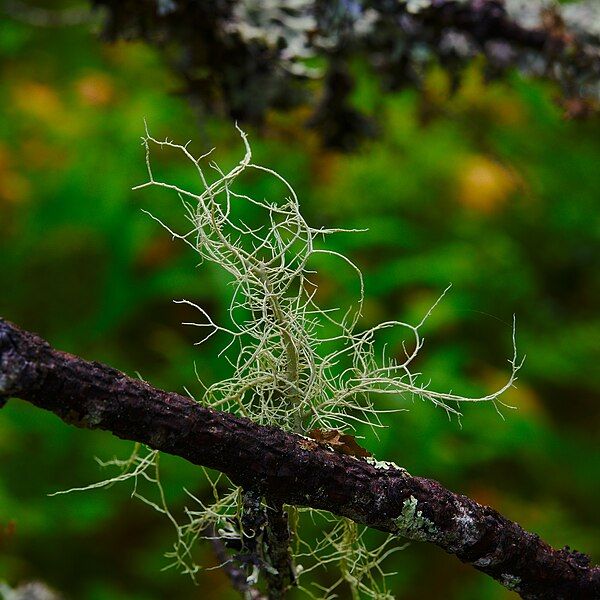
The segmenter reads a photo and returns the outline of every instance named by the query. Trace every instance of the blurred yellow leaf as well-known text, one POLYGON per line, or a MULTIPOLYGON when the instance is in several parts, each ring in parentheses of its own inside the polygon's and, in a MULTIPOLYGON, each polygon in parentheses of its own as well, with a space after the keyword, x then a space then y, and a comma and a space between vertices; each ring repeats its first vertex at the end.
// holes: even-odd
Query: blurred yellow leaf
POLYGON ((341 162, 341 158, 340 154, 335 152, 324 149, 319 149, 312 153, 310 167, 312 176, 314 181, 319 184, 324 185, 332 183, 338 173, 341 162))
POLYGON ((27 178, 26 178, 14 169, 9 151, 6 147, 0 145, 0 203, 17 204, 28 199, 30 192, 30 184, 27 178))
POLYGON ((30 192, 30 184, 28 180, 20 174, 13 172, 0 173, 0 200, 8 203, 15 204, 20 203, 28 199, 30 192))
POLYGON ((451 84, 450 77, 447 70, 446 70, 438 66, 430 69, 423 83, 423 91, 428 101, 436 105, 442 105, 447 102, 451 94, 451 84))
POLYGON ((361 324, 365 326, 372 326, 386 319, 386 308, 378 298, 374 297, 366 297, 364 300, 361 315, 361 324))
POLYGON ((524 109, 522 102, 515 98, 503 97, 497 97, 491 95, 489 106, 489 111, 494 119, 499 123, 511 126, 517 126, 522 124, 525 118, 524 109))
POLYGON ((476 155, 468 157, 458 170, 458 200, 464 206, 485 214, 489 214, 497 211, 502 208, 516 187, 517 183, 515 175, 500 164, 484 156, 476 155))
POLYGON ((29 137, 23 139, 20 145, 20 150, 23 162, 32 168, 43 168, 60 169, 66 166, 68 156, 65 150, 49 143, 41 138, 37 137, 29 137))
MULTIPOLYGON (((501 396, 500 400, 507 405, 514 407, 518 410, 521 415, 525 414, 542 418, 545 414, 544 406, 533 389, 523 382, 519 381, 516 386, 509 389, 501 396)), ((490 369, 483 374, 483 379, 488 389, 497 389, 505 384, 508 375, 504 372, 490 369)))
POLYGON ((13 100, 16 107, 23 112, 48 123, 60 119, 63 113, 63 107, 58 95, 52 87, 41 83, 30 81, 22 81, 17 83, 13 88, 13 100))
POLYGON ((136 258, 134 268, 141 273, 155 271, 163 267, 181 251, 181 246, 174 243, 170 237, 166 236, 160 236, 150 241, 140 252, 136 258))
POLYGON ((478 59, 472 62, 464 71, 457 94, 451 100, 453 107, 461 113, 479 115, 492 122, 505 125, 514 126, 522 124, 525 119, 525 108, 521 99, 508 87, 499 82, 487 82, 484 73, 485 61, 478 59))
POLYGON ((112 102, 115 96, 114 86, 111 78, 101 73, 91 73, 77 80, 76 85, 76 91, 81 102, 86 105, 99 107, 108 105, 112 102))
POLYGON ((501 501, 500 501, 502 494, 498 489, 490 486, 483 482, 478 482, 468 486, 468 493, 470 498, 483 505, 493 507, 500 511, 501 501))

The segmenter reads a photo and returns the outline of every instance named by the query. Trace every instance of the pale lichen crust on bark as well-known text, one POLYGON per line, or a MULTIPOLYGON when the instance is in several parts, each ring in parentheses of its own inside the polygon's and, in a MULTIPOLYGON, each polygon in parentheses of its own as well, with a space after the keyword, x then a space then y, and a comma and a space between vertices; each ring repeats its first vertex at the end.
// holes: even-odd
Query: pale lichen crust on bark
POLYGON ((501 583, 508 589, 512 591, 518 592, 521 582, 521 578, 510 574, 503 574, 501 577, 501 583))
POLYGON ((440 532, 433 522, 423 516, 422 511, 418 509, 418 500, 413 496, 411 496, 403 502, 402 510, 400 515, 394 519, 398 535, 412 540, 421 541, 432 541, 440 535, 440 532))

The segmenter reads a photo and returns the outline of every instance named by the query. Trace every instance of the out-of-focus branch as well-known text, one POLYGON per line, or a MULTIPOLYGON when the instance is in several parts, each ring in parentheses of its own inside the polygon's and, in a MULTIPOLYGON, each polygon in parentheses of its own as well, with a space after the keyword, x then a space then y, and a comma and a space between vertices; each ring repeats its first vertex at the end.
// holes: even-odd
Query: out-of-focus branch
POLYGON ((237 0, 216 0, 210 3, 175 0, 91 0, 93 6, 102 8, 105 14, 105 39, 141 39, 156 47, 184 82, 182 92, 195 104, 249 123, 261 124, 270 109, 284 109, 308 103, 317 108, 311 123, 320 130, 327 145, 351 149, 361 137, 373 135, 373 124, 351 105, 351 80, 330 76, 344 71, 343 66, 357 56, 370 66, 385 91, 421 84, 428 63, 438 61, 458 77, 463 66, 478 55, 485 55, 487 76, 496 77, 514 67, 528 75, 557 81, 566 103, 581 104, 580 114, 591 113, 600 101, 600 32, 597 25, 600 11, 587 1, 562 6, 551 1, 491 0, 283 0, 279 2, 252 2, 237 0), (306 59, 323 58, 330 68, 314 69, 306 59), (321 87, 305 83, 314 78, 323 79, 321 87), (341 88, 331 88, 341 81, 341 88))
POLYGON ((271 427, 262 426, 243 418, 209 409, 186 397, 157 389, 107 366, 52 349, 44 340, 0 319, 0 397, 19 397, 55 414, 74 426, 107 430, 121 438, 138 441, 156 449, 182 457, 193 463, 222 471, 236 484, 247 490, 254 490, 274 503, 313 507, 347 517, 359 523, 411 539, 433 543, 528 599, 587 599, 600 597, 600 568, 590 566, 588 557, 570 549, 555 550, 534 534, 529 533, 492 509, 446 489, 436 481, 412 476, 400 467, 338 453, 312 440, 271 427))
POLYGON ((47 8, 19 0, 3 0, 2 4, 0 8, 10 17, 22 23, 36 27, 50 28, 75 26, 90 23, 93 18, 88 8, 85 4, 78 6, 66 8, 47 8))
MULTIPOLYGON (((282 110, 308 104, 314 108, 308 124, 318 130, 325 145, 349 150, 376 131, 376 123, 352 104, 353 75, 348 66, 359 56, 380 82, 383 93, 408 86, 420 87, 428 64, 438 62, 445 66, 457 82, 463 67, 476 56, 484 55, 487 77, 498 77, 513 67, 529 76, 547 79, 558 83, 566 116, 579 117, 594 114, 600 106, 600 13, 597 0, 583 0, 565 5, 549 0, 282 0, 277 2, 252 0, 216 0, 209 2, 192 2, 180 0, 88 0, 103 21, 103 38, 108 41, 140 39, 155 47, 182 82, 180 91, 194 106, 250 123, 262 124, 271 109, 282 110)), ((22 0, 4 0, 0 8, 8 17, 37 26, 50 27, 77 24, 93 16, 78 7, 58 10, 44 8, 22 0)))

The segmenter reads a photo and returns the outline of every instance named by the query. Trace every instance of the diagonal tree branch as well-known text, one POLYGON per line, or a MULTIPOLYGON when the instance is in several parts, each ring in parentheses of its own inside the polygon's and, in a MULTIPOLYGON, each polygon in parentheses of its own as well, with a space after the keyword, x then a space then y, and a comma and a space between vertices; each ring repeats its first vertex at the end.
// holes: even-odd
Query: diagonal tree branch
POLYGON ((590 565, 586 555, 567 549, 555 550, 534 534, 527 532, 492 509, 446 489, 436 481, 412 476, 396 465, 364 460, 333 451, 312 440, 271 427, 262 426, 243 418, 209 409, 183 396, 157 389, 107 366, 55 350, 43 339, 0 318, 0 397, 19 397, 55 414, 74 426, 107 430, 119 437, 140 442, 159 450, 185 458, 192 463, 220 470, 242 488, 258 490, 275 503, 314 507, 347 517, 359 523, 411 539, 433 543, 528 599, 588 599, 600 597, 600 568, 590 565))

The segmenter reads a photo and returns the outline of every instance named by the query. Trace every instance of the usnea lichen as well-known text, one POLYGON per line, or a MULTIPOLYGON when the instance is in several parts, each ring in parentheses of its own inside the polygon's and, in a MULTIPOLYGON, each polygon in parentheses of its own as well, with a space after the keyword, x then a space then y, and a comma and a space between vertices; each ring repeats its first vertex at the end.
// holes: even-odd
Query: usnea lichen
POLYGON ((232 362, 232 376, 208 387, 202 401, 214 408, 237 412, 260 423, 279 426, 303 434, 316 427, 352 429, 357 421, 379 427, 382 412, 373 403, 377 395, 407 395, 430 401, 451 414, 460 415, 460 403, 499 402, 498 397, 514 384, 519 366, 516 361, 516 348, 511 361, 512 373, 505 385, 494 393, 478 398, 467 398, 456 394, 434 391, 413 372, 412 365, 424 343, 420 331, 437 302, 416 326, 399 320, 386 321, 363 331, 356 330, 364 302, 363 276, 357 265, 344 255, 318 245, 317 240, 345 230, 310 227, 301 214, 299 201, 291 185, 280 175, 270 169, 253 163, 251 149, 245 133, 240 132, 246 153, 240 163, 225 174, 214 161, 210 165, 218 177, 210 182, 200 163, 209 154, 196 158, 189 152, 188 146, 157 140, 148 134, 143 138, 149 181, 133 189, 156 187, 175 192, 182 202, 190 226, 187 232, 179 233, 151 214, 172 236, 185 242, 205 261, 213 262, 229 274, 233 290, 228 312, 230 322, 227 327, 217 324, 203 308, 187 300, 178 300, 198 310, 200 321, 184 323, 206 332, 199 344, 220 332, 230 339, 220 353, 232 362), (346 310, 321 308, 315 300, 318 289, 311 260, 324 255, 337 259, 356 275, 358 292, 355 304, 346 310), (175 149, 183 154, 195 168, 203 191, 197 194, 154 177, 150 157, 151 146, 175 149), (257 171, 280 182, 289 195, 281 201, 257 200, 237 190, 236 182, 245 171, 257 171), (404 357, 377 356, 377 334, 397 328, 413 338, 404 344, 404 357), (256 226, 250 226, 239 217, 239 204, 249 204, 262 214, 256 226))
MULTIPOLYGON (((220 354, 231 366, 230 377, 207 386, 200 401, 214 408, 238 413, 263 424, 274 425, 305 436, 313 428, 353 431, 357 422, 379 428, 384 411, 375 406, 379 395, 424 399, 460 418, 461 403, 500 403, 499 396, 514 384, 519 367, 515 349, 510 361, 512 371, 505 385, 494 393, 476 399, 432 390, 411 368, 424 343, 420 331, 435 304, 416 326, 394 319, 357 332, 364 298, 362 271, 348 258, 323 246, 320 239, 343 230, 311 227, 301 214, 299 201, 291 185, 277 172, 254 163, 246 134, 240 131, 245 152, 241 161, 227 172, 211 161, 212 179, 205 172, 204 164, 211 152, 196 158, 185 145, 155 139, 147 132, 143 139, 149 180, 135 189, 157 187, 178 195, 190 227, 181 233, 151 214, 171 235, 187 244, 204 261, 212 262, 229 274, 232 291, 227 325, 218 324, 204 308, 188 300, 176 300, 198 312, 199 318, 185 323, 204 332, 198 345, 217 334, 227 338, 220 354), (355 274, 358 292, 355 304, 346 309, 322 309, 318 303, 314 259, 323 256, 334 258, 355 274), (155 177, 151 162, 152 147, 180 152, 197 174, 200 191, 192 191, 155 177), (239 188, 239 178, 247 171, 276 179, 288 195, 281 201, 252 198, 239 188), (403 343, 404 356, 390 357, 375 344, 379 333, 394 329, 407 333, 410 339, 403 343), (255 225, 242 220, 240 206, 251 207, 259 216, 255 225)), ((137 446, 130 460, 110 462, 121 469, 121 474, 92 488, 132 478, 135 482, 134 494, 171 519, 178 536, 169 563, 194 577, 200 567, 194 557, 194 545, 210 530, 229 542, 242 541, 240 490, 228 482, 225 476, 208 477, 211 501, 190 495, 192 506, 185 509, 186 521, 181 524, 171 511, 160 482, 159 453, 137 446), (137 482, 145 480, 156 486, 155 500, 138 491, 137 482)), ((323 525, 324 535, 318 543, 304 544, 299 537, 295 547, 299 574, 336 562, 342 574, 333 586, 318 591, 318 597, 331 598, 342 581, 349 585, 355 597, 390 598, 381 564, 398 546, 391 546, 395 535, 370 550, 365 543, 363 532, 351 521, 329 516, 323 525)), ((435 526, 418 511, 416 498, 407 499, 396 522, 399 534, 411 539, 431 539, 436 533, 435 526)), ((376 468, 387 469, 397 465, 369 459, 376 468)), ((309 509, 301 512, 313 520, 323 514, 309 509)))

